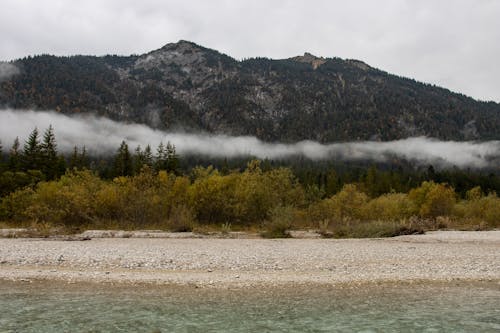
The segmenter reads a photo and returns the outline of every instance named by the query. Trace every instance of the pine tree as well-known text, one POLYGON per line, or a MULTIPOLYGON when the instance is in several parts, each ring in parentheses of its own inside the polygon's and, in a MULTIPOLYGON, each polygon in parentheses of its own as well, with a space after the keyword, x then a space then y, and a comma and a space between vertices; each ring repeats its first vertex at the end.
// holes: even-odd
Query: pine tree
POLYGON ((85 144, 82 148, 82 152, 81 152, 79 160, 81 169, 89 169, 90 167, 90 162, 87 154, 87 150, 85 144))
POLYGON ((133 172, 133 168, 132 159, 129 151, 128 146, 124 140, 120 146, 115 157, 114 164, 114 176, 131 176, 133 172))
POLYGON ((179 165, 179 159, 177 153, 176 155, 176 150, 175 146, 168 141, 166 146, 164 146, 162 141, 159 146, 158 146, 155 165, 156 170, 165 170, 171 172, 178 173, 179 165))
POLYGON ((58 176, 60 176, 60 162, 57 153, 57 146, 55 136, 52 125, 51 124, 44 134, 43 140, 40 146, 41 164, 42 170, 48 180, 54 179, 58 176))
POLYGON ((1 141, 0 142, 0 171, 3 171, 4 169, 4 165, 5 167, 4 163, 3 148, 1 141))
POLYGON ((70 170, 78 169, 79 167, 79 160, 78 147, 75 145, 73 149, 73 151, 69 159, 69 164, 68 166, 70 170))
POLYGON ((20 147, 19 139, 17 136, 13 144, 12 148, 10 149, 9 156, 8 165, 8 169, 13 172, 20 171, 20 164, 21 164, 19 147, 20 147))
POLYGON ((73 151, 69 159, 69 166, 68 166, 71 170, 75 169, 79 170, 88 169, 89 167, 89 163, 87 155, 86 147, 84 145, 83 147, 80 154, 78 147, 74 145, 73 151))
POLYGON ((35 126, 35 129, 31 133, 29 137, 24 146, 22 158, 22 168, 25 170, 41 170, 41 147, 38 130, 35 126))
POLYGON ((155 160, 155 169, 158 170, 166 170, 167 166, 167 157, 165 148, 162 141, 160 143, 157 149, 157 152, 155 160))
POLYGON ((133 158, 133 167, 134 173, 139 173, 144 165, 144 153, 142 150, 140 145, 138 145, 135 150, 135 152, 133 158))
POLYGON ((152 153, 151 146, 148 144, 145 149, 143 153, 144 157, 144 160, 145 164, 151 167, 153 166, 154 158, 152 153))
POLYGON ((175 146, 169 142, 167 142, 166 151, 166 169, 168 172, 172 172, 176 173, 178 172, 179 164, 179 160, 177 155, 175 146))

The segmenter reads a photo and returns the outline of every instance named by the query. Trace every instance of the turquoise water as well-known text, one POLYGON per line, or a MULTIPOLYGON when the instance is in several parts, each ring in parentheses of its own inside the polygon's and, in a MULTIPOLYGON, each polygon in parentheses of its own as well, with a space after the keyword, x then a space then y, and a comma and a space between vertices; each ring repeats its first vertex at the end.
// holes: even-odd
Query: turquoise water
POLYGON ((197 289, 189 287, 167 287, 137 286, 130 288, 88 284, 72 285, 39 282, 29 283, 17 283, 0 281, 0 332, 331 332, 500 332, 500 285, 496 283, 479 283, 400 285, 369 285, 353 288, 314 287, 237 290, 197 289))

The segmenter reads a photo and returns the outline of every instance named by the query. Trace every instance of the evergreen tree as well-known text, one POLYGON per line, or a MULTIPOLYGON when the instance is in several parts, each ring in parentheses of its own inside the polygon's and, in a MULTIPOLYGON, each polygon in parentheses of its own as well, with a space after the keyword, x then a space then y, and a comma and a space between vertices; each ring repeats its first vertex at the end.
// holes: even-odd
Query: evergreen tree
POLYGON ((131 176, 133 173, 133 165, 131 156, 129 150, 128 145, 123 140, 118 150, 114 160, 114 176, 131 176))
POLYGON ((24 146, 22 158, 22 168, 25 170, 41 170, 41 146, 40 142, 38 129, 36 127, 31 133, 29 137, 24 146))
POLYGON ((160 170, 166 170, 167 168, 167 157, 165 147, 161 141, 157 149, 157 152, 155 160, 155 169, 159 171, 160 170))
POLYGON ((78 147, 75 145, 73 149, 73 151, 69 159, 69 164, 68 166, 70 170, 77 169, 79 164, 78 161, 79 160, 78 147))
POLYGON ((140 145, 136 148, 134 156, 134 172, 137 173, 141 171, 144 166, 153 167, 153 156, 152 154, 150 145, 147 145, 145 149, 143 151, 140 146, 140 145))
POLYGON ((153 166, 154 158, 152 153, 151 146, 148 144, 145 149, 143 153, 144 160, 145 164, 151 167, 153 166))
POLYGON ((142 150, 140 145, 138 145, 135 150, 135 152, 133 158, 133 167, 134 173, 139 173, 142 168, 144 164, 144 153, 142 150))
POLYGON ((52 125, 50 125, 48 129, 44 132, 43 140, 40 146, 41 163, 42 171, 45 175, 47 180, 51 180, 57 178, 61 174, 60 170, 61 166, 60 160, 57 154, 57 146, 55 136, 52 125))
POLYGON ((173 172, 177 174, 179 171, 179 159, 176 150, 175 146, 168 141, 166 146, 161 142, 159 146, 158 146, 155 165, 156 170, 165 170, 169 172, 173 172))
POLYGON ((56 164, 54 168, 55 176, 55 177, 59 178, 60 176, 64 175, 67 169, 67 165, 65 157, 62 155, 58 155, 56 160, 56 164))
POLYGON ((19 149, 20 145, 18 136, 16 138, 11 149, 10 148, 8 164, 8 169, 13 172, 20 171, 21 158, 19 149))
POLYGON ((0 171, 2 171, 3 173, 5 165, 4 164, 3 147, 1 141, 0 142, 0 171))
POLYGON ((68 166, 71 170, 75 169, 79 170, 88 169, 89 167, 89 163, 87 155, 86 147, 84 145, 83 147, 80 154, 78 147, 76 146, 75 145, 72 153, 69 159, 69 166, 68 166))
POLYGON ((82 151, 79 158, 80 166, 81 169, 88 169, 90 168, 90 164, 85 144, 82 148, 82 151))
POLYGON ((165 148, 166 154, 166 169, 169 173, 170 172, 178 173, 179 165, 179 160, 177 155, 175 146, 169 142, 167 142, 166 149, 165 148))
POLYGON ((325 188, 325 196, 330 197, 340 191, 342 185, 340 177, 337 174, 334 169, 330 169, 326 175, 325 188))

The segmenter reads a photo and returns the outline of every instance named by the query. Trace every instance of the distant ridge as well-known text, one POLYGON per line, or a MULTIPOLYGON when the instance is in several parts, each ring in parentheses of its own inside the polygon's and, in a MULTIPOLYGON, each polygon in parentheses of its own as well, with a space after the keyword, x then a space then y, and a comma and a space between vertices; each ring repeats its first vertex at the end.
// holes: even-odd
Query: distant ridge
POLYGON ((361 140, 392 140, 415 136, 428 136, 446 140, 500 140, 500 105, 493 102, 481 102, 445 89, 386 73, 360 61, 321 57, 310 54, 279 60, 256 58, 240 61, 223 54, 188 41, 181 40, 145 54, 129 56, 82 56, 60 57, 45 55, 24 58, 10 63, 17 68, 0 81, 0 107, 43 110, 53 110, 67 114, 93 113, 117 120, 144 123, 156 128, 214 132, 235 135, 254 135, 264 140, 289 142, 307 139, 323 142, 361 140))

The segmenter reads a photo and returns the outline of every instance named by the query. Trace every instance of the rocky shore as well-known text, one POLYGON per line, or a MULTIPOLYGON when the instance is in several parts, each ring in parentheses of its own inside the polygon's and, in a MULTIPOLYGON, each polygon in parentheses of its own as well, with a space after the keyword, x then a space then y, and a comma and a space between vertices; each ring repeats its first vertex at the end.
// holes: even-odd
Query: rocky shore
POLYGON ((86 237, 87 241, 71 241, 64 239, 0 238, 0 279, 29 282, 37 279, 72 282, 127 283, 142 283, 192 285, 196 287, 234 287, 321 284, 325 285, 425 281, 500 281, 500 231, 471 232, 439 231, 425 234, 382 239, 294 239, 218 238, 152 237, 106 238, 86 237))

